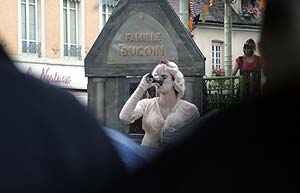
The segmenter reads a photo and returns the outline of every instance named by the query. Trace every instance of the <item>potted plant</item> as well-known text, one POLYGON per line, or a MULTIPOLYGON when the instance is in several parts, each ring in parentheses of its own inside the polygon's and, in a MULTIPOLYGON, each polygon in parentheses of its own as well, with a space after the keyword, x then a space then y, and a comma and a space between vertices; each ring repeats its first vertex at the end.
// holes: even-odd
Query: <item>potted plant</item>
POLYGON ((243 17, 247 19, 254 19, 258 17, 259 15, 259 9, 257 7, 253 6, 249 7, 243 7, 242 12, 243 17))
POLYGON ((212 72, 213 76, 225 76, 225 72, 224 68, 214 68, 212 72))

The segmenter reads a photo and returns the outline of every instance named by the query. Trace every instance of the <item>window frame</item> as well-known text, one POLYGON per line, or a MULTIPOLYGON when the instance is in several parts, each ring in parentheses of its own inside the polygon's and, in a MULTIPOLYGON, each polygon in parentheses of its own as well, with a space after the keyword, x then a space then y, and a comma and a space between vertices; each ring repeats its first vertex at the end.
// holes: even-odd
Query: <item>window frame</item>
POLYGON ((212 41, 211 46, 211 65, 212 71, 215 69, 220 68, 224 68, 223 55, 223 51, 224 43, 221 41, 212 41), (218 51, 219 55, 219 56, 220 57, 216 56, 217 55, 217 51, 216 49, 218 46, 220 50, 218 51), (217 62, 219 59, 219 63, 217 62))
POLYGON ((25 55, 41 57, 42 53, 42 38, 43 40, 42 31, 42 14, 43 14, 42 10, 43 0, 34 0, 34 3, 31 3, 30 0, 20 0, 18 1, 19 9, 19 47, 19 51, 20 55, 25 55), (30 19, 29 15, 30 15, 29 9, 30 5, 34 5, 34 9, 35 19, 34 17, 35 25, 35 32, 34 30, 35 35, 35 39, 31 39, 30 36, 30 19), (24 34, 23 27, 23 4, 25 7, 25 30, 26 36, 24 40, 23 36, 23 32, 24 34), (34 51, 32 53, 31 51, 30 44, 33 43, 34 47, 33 46, 34 51), (26 47, 24 52, 24 46, 23 42, 25 42, 26 47))
MULTIPOLYGON (((242 0, 241 3, 241 8, 243 11, 243 8, 248 8, 252 6, 253 6, 251 0, 242 0)), ((258 0, 255 0, 254 4, 256 5, 254 6, 258 5, 259 1, 258 3, 258 0)))
POLYGON ((107 22, 113 11, 114 7, 113 5, 105 4, 104 5, 101 1, 101 3, 99 3, 99 12, 100 20, 99 18, 100 24, 100 32, 104 27, 104 26, 107 22), (105 24, 103 21, 103 17, 105 14, 105 24), (110 13, 108 10, 109 10, 109 9, 110 6, 112 8, 110 13), (105 12, 103 12, 103 7, 105 7, 105 12))
POLYGON ((61 53, 61 57, 67 59, 77 59, 81 60, 83 56, 82 50, 83 46, 83 41, 84 37, 81 37, 84 30, 81 29, 83 25, 82 18, 82 13, 81 7, 83 3, 84 5, 84 1, 68 0, 61 0, 61 48, 62 52, 61 53), (75 42, 76 40, 75 44, 71 43, 71 26, 70 22, 71 14, 70 16, 71 9, 76 11, 75 12, 75 22, 76 28, 75 26, 76 31, 75 36, 76 34, 75 42), (65 40, 65 22, 64 15, 66 9, 67 21, 67 40, 65 40), (75 8, 70 8, 70 3, 71 1, 75 3, 75 8), (67 7, 64 6, 64 1, 68 2, 67 3, 67 7), (71 46, 75 46, 75 50, 71 50, 71 46), (74 54, 71 52, 75 51, 76 53, 74 54))

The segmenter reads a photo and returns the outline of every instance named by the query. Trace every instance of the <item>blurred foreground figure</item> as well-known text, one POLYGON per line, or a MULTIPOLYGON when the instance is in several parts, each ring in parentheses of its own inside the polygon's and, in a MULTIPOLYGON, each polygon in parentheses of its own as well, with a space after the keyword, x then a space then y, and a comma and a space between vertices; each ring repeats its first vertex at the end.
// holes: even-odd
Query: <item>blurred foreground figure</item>
POLYGON ((264 63, 263 69, 267 79, 264 89, 265 95, 257 98, 249 99, 238 105, 226 110, 205 116, 195 123, 192 134, 177 144, 177 146, 164 152, 150 167, 146 167, 132 176, 130 180, 135 182, 135 188, 130 192, 176 192, 189 193, 194 192, 215 193, 234 192, 238 193, 295 192, 300 192, 300 159, 298 153, 300 148, 299 123, 299 115, 297 111, 300 106, 300 51, 300 0, 268 0, 266 7, 266 15, 264 19, 262 35, 259 47, 264 63))
POLYGON ((132 139, 128 137, 122 133, 113 129, 105 127, 104 130, 105 132, 109 137, 112 143, 116 149, 118 153, 120 158, 123 162, 127 169, 127 171, 132 172, 146 165, 151 163, 151 161, 161 152, 157 149, 144 146, 142 146, 137 143, 132 139))
POLYGON ((0 117, 1 123, 0 146, 1 157, 0 162, 0 192, 29 192, 33 193, 76 192, 100 192, 109 186, 114 180, 122 175, 125 171, 121 162, 108 137, 103 131, 95 118, 88 113, 85 108, 80 105, 74 97, 66 92, 21 73, 16 69, 4 50, 0 47, 0 85, 1 89, 0 102, 0 117))

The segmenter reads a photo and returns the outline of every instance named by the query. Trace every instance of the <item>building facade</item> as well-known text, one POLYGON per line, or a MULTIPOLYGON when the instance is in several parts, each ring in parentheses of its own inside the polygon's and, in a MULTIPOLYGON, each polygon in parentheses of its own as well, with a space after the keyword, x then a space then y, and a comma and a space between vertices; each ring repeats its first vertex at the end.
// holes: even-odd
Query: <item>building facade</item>
MULTIPOLYGON (((66 89, 75 95, 83 104, 87 105, 87 79, 84 74, 84 59, 107 21, 118 1, 119 0, 2 0, 0 10, 1 25, 0 26, 0 43, 9 53, 15 62, 16 66, 22 71, 44 81, 66 89)), ((195 42, 198 46, 206 58, 206 67, 205 65, 206 76, 211 76, 213 68, 223 68, 224 35, 223 31, 222 8, 222 0, 214 0, 220 4, 215 4, 215 10, 221 9, 221 12, 214 11, 213 6, 209 11, 205 22, 199 22, 191 33, 195 42)), ((251 21, 243 20, 243 8, 252 4, 252 0, 237 0, 232 9, 238 14, 234 17, 242 18, 238 20, 233 20, 232 48, 233 58, 242 54, 242 47, 245 40, 251 38, 257 41, 259 40, 260 29, 259 24, 251 21)), ((177 14, 180 15, 180 6, 183 0, 168 0, 177 14)), ((206 1, 199 0, 197 5, 201 7, 206 1)), ((186 7, 190 2, 186 0, 186 7)))
MULTIPOLYGON (((194 21, 194 25, 192 29, 189 29, 194 40, 206 58, 205 75, 209 77, 214 75, 213 71, 218 68, 224 69, 224 52, 225 46, 224 23, 224 0, 212 0, 213 4, 209 6, 209 1, 205 0, 189 0, 190 10, 190 18, 195 18, 199 16, 196 22, 194 21), (208 9, 204 11, 206 5, 208 9)), ((265 0, 233 0, 231 5, 232 19, 232 40, 231 44, 232 48, 232 67, 234 66, 235 60, 238 56, 243 55, 243 45, 247 39, 252 38, 258 44, 260 37, 262 19, 264 12, 264 8, 262 4, 265 0)), ((256 52, 259 56, 258 50, 256 52)))
POLYGON ((75 95, 83 104, 87 104, 87 79, 84 74, 84 59, 111 13, 115 5, 110 3, 103 4, 102 1, 96 0, 3 0, 0 9, 1 24, 0 29, 1 44, 8 52, 19 69, 24 72, 42 80, 66 89, 75 95))

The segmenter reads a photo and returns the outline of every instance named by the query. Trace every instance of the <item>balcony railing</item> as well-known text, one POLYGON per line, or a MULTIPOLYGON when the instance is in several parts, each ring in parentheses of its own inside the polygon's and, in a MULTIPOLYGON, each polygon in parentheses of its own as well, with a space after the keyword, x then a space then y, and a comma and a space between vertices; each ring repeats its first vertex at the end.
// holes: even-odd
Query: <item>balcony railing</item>
POLYGON ((72 46, 64 45, 64 56, 68 57, 72 57, 76 58, 81 59, 81 46, 71 45, 72 46))
POLYGON ((35 54, 39 56, 37 57, 41 57, 41 43, 39 42, 32 42, 22 41, 22 53, 33 54, 33 55, 35 54))
POLYGON ((210 77, 204 78, 205 85, 204 85, 206 89, 206 96, 207 102, 208 102, 206 111, 209 111, 215 109, 223 109, 229 107, 229 106, 239 102, 243 98, 244 92, 244 78, 241 76, 219 76, 215 77, 210 77))

